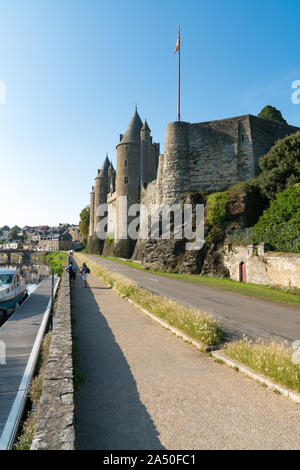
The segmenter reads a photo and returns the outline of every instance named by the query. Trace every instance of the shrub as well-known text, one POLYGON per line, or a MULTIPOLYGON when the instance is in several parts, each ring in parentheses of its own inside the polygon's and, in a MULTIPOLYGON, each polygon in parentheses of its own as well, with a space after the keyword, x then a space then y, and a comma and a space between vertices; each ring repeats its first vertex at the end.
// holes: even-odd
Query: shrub
POLYGON ((206 213, 206 220, 209 225, 214 226, 221 227, 224 222, 226 218, 227 212, 227 207, 229 199, 228 191, 223 192, 217 192, 212 194, 208 196, 207 202, 206 213))
POLYGON ((275 200, 271 202, 269 208, 264 211, 257 224, 253 227, 251 239, 255 243, 259 243, 264 242, 270 244, 273 249, 278 251, 289 252, 300 252, 300 237, 299 233, 300 229, 300 183, 293 187, 290 187, 277 195, 275 200))
POLYGON ((62 252, 50 252, 52 253, 47 253, 45 258, 46 264, 51 268, 49 269, 54 269, 55 275, 59 276, 63 270, 66 260, 66 253, 62 252))
POLYGON ((265 156, 259 160, 259 165, 262 171, 260 175, 256 178, 256 182, 265 196, 269 199, 275 199, 276 193, 281 192, 288 187, 300 182, 300 131, 299 131, 284 138, 278 141, 265 156))
POLYGON ((287 124, 287 122, 283 117, 280 111, 278 110, 274 107, 270 105, 266 105, 257 116, 270 120, 272 120, 280 122, 287 124))

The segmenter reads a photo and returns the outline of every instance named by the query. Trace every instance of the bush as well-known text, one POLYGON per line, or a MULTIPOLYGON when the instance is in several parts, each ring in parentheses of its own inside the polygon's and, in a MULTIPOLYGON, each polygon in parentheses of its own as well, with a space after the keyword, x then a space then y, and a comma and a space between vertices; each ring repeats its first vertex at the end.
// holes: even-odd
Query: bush
POLYGON ((251 240, 255 243, 264 242, 270 244, 273 249, 277 251, 290 252, 300 252, 300 237, 299 233, 300 229, 300 184, 288 188, 277 195, 275 200, 271 202, 269 207, 260 218, 257 224, 253 227, 251 240))
POLYGON ((272 120, 280 122, 287 124, 287 122, 282 116, 281 112, 274 107, 273 107, 270 105, 266 105, 257 116, 270 120, 272 120))
POLYGON ((277 193, 282 191, 288 187, 300 182, 300 131, 299 131, 284 138, 278 141, 265 156, 259 160, 259 165, 262 171, 260 175, 256 178, 256 182, 265 196, 269 199, 274 199, 277 193))
POLYGON ((214 226, 221 227, 224 222, 226 218, 227 212, 227 207, 229 199, 228 191, 223 192, 217 192, 212 194, 208 196, 207 202, 206 213, 206 220, 209 225, 214 226))
POLYGON ((66 261, 66 257, 67 255, 63 252, 50 252, 52 253, 47 253, 45 258, 46 264, 51 268, 49 269, 54 269, 56 275, 59 276, 63 270, 66 261))

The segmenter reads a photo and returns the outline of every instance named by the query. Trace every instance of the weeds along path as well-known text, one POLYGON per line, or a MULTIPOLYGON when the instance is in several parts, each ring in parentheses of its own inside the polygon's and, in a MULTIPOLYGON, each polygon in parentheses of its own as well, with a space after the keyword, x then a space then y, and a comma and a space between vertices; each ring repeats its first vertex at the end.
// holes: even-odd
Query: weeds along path
POLYGON ((258 449, 295 449, 299 447, 300 437, 300 407, 231 369, 219 363, 180 340, 154 322, 103 284, 92 273, 88 277, 88 288, 84 288, 79 275, 72 293, 73 313, 76 321, 74 328, 79 354, 79 368, 85 379, 76 393, 76 445, 78 449, 258 449))

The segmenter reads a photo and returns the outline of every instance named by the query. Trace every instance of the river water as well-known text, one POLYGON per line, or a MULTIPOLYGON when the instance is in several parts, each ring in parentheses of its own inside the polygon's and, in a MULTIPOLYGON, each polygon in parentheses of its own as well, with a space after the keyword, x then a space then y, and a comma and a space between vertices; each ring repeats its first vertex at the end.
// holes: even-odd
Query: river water
MULTIPOLYGON (((38 285, 50 274, 49 267, 45 264, 22 263, 18 264, 4 264, 0 263, 0 269, 19 269, 22 274, 24 275, 26 282, 29 295, 34 292, 38 285)), ((0 316, 0 327, 4 322, 0 316)))

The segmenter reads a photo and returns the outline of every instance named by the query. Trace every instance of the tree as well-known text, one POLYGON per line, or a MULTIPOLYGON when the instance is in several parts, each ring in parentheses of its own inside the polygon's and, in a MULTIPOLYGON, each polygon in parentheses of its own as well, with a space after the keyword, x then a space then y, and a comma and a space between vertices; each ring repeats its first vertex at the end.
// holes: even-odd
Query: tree
POLYGON ((270 120, 281 122, 287 124, 287 122, 283 117, 280 111, 276 109, 276 108, 269 105, 268 105, 264 107, 258 115, 260 117, 270 120))
POLYGON ((286 188, 300 182, 300 130, 278 141, 270 150, 266 155, 259 160, 259 165, 262 171, 260 175, 256 178, 256 182, 265 196, 269 199, 274 199, 277 192, 281 192, 286 188))
POLYGON ((89 230, 90 210, 89 206, 86 206, 80 213, 80 230, 84 240, 84 244, 86 244, 88 236, 89 230))
POLYGON ((252 229, 252 242, 257 243, 264 242, 270 244, 272 248, 278 251, 289 252, 300 252, 300 184, 296 184, 295 186, 287 188, 283 192, 276 194, 276 199, 270 202, 269 208, 264 211, 258 222, 252 229))
POLYGON ((19 239, 19 235, 18 235, 21 229, 17 226, 15 225, 10 231, 9 236, 10 241, 15 240, 19 239))

